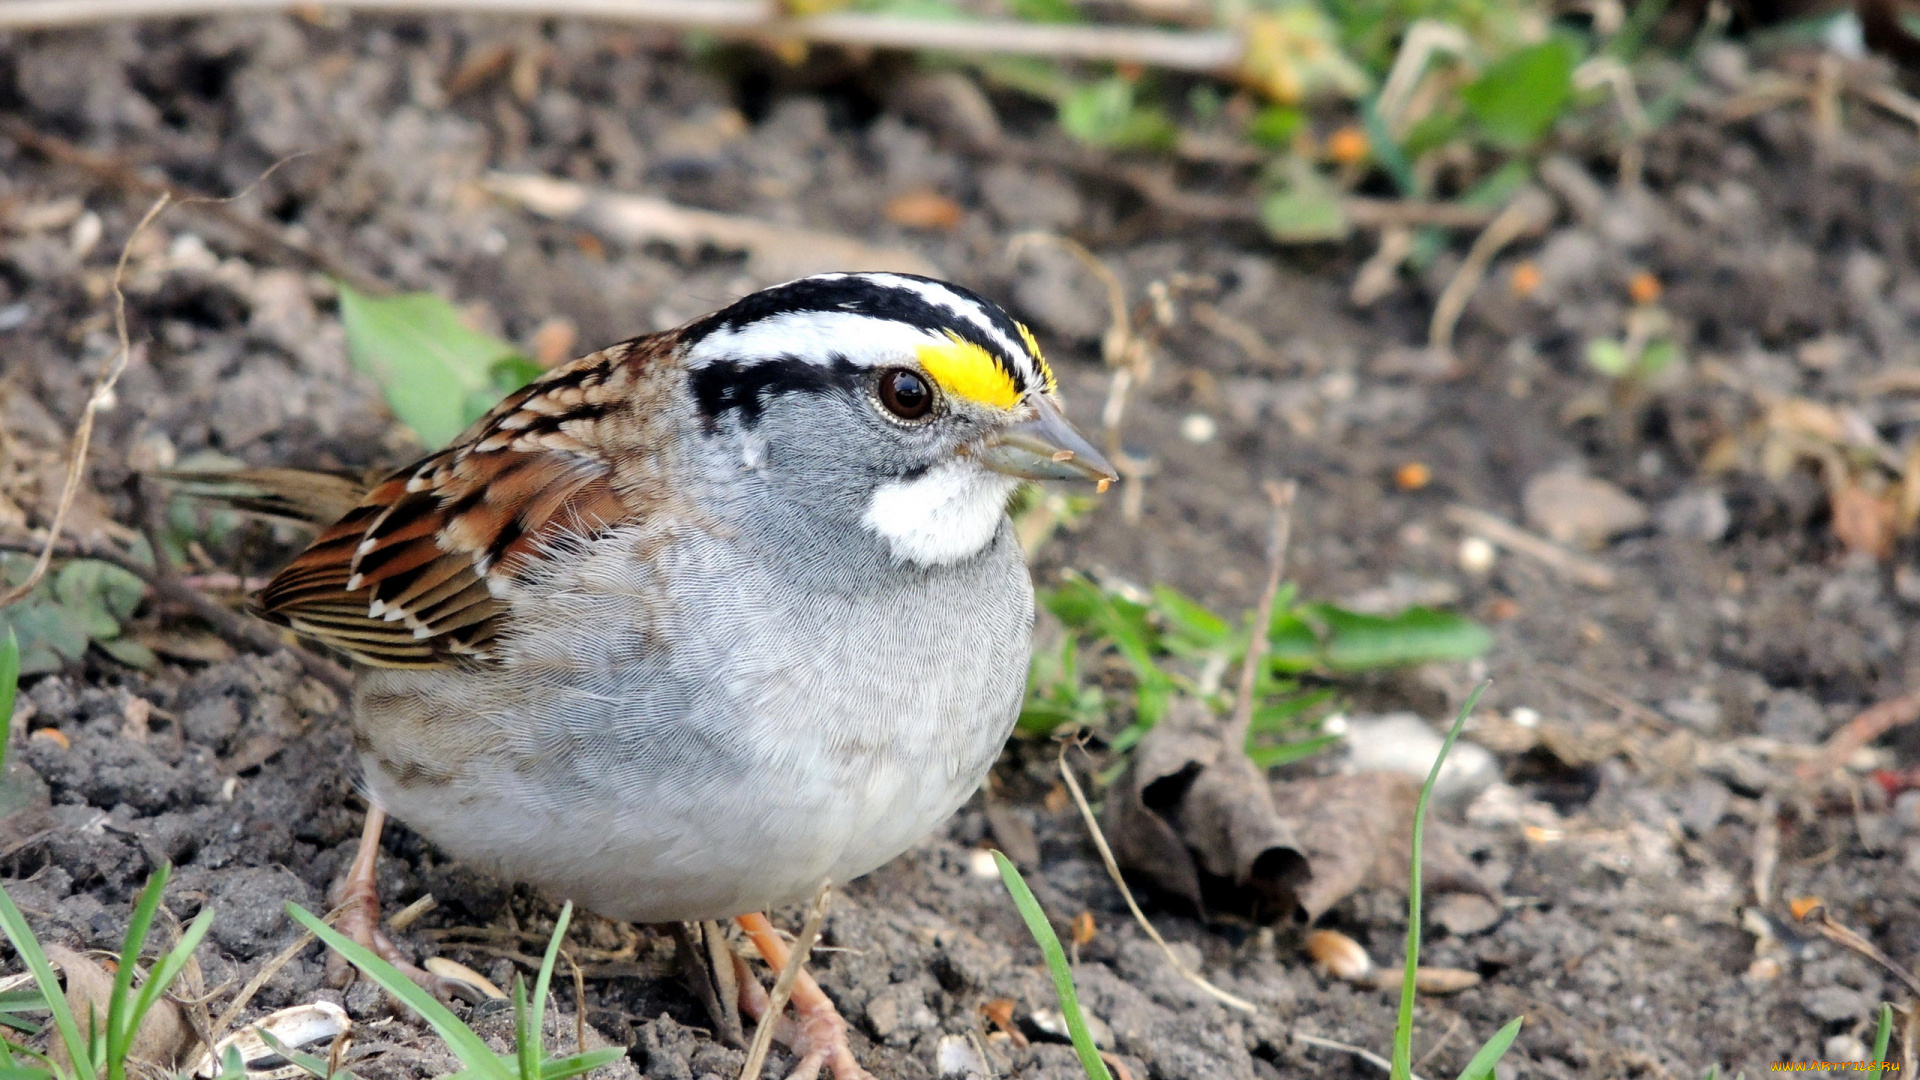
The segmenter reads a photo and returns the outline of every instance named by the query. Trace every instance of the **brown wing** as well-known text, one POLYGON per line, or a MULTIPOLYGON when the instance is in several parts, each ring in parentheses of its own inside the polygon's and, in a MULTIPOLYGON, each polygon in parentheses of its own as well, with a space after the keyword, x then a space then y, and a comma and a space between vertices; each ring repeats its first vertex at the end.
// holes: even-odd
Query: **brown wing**
POLYGON ((510 396, 448 448, 386 479, 277 575, 255 599, 259 614, 333 646, 370 666, 435 668, 463 656, 485 659, 506 612, 493 587, 524 571, 561 536, 593 534, 632 516, 628 503, 615 488, 615 462, 608 452, 607 428, 625 428, 618 414, 643 405, 635 391, 650 361, 661 359, 673 342, 659 335, 616 346, 571 363, 510 396))

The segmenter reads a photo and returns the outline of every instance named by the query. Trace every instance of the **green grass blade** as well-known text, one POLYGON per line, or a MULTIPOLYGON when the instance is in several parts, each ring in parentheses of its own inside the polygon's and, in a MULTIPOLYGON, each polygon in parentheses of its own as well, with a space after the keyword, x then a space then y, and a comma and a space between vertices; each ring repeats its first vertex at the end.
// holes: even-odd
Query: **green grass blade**
POLYGON ((26 920, 4 889, 0 889, 0 925, 34 978, 51 1014, 56 1033, 67 1049, 70 1061, 76 1063, 76 1070, 92 1059, 89 1043, 81 1034, 58 979, 26 920))
POLYGON ((541 1030, 534 1026, 534 1014, 529 1005, 524 977, 516 971, 512 985, 512 999, 515 1052, 515 1058, 520 1080, 539 1080, 541 1030))
POLYGON ((1077 994, 1065 952, 1038 902, 1016 868, 1003 854, 996 850, 993 854, 1004 883, 1022 917, 1046 958, 1076 1053, 1087 1076, 1093 1080, 1112 1080, 1111 1075, 1093 1042, 1077 999, 1077 994))
POLYGON ((439 1001, 390 964, 299 906, 290 902, 284 906, 289 915, 387 991, 425 1019, 458 1058, 483 1080, 515 1080, 514 1071, 475 1033, 439 1001))
MULTIPOLYGON (((119 1064, 124 1073, 124 1056, 146 1015, 161 995, 179 976, 210 928, 214 912, 210 909, 203 909, 193 920, 173 947, 148 975, 131 1010, 119 1064)), ((110 1069, 115 1062, 110 1056, 110 1069)))
POLYGON ((0 1068, 0 1080, 48 1080, 55 1075, 50 1067, 46 1068, 15 1066, 0 1068))
POLYGON ((11 730, 10 722, 16 695, 20 670, 20 650, 17 637, 10 623, 6 628, 5 640, 0 642, 0 776, 4 776, 11 730))
POLYGON ((1871 1059, 1873 1063, 1868 1072, 1869 1080, 1879 1080, 1887 1059, 1892 1026, 1892 1009, 1890 1004, 1882 1003, 1871 1059))
POLYGON ((551 979, 573 911, 572 903, 568 900, 563 906, 537 975, 532 1004, 531 1054, 524 1045, 519 1048, 523 1080, 541 1080, 542 1072, 541 1065, 545 1010, 550 990, 551 979))
POLYGON ((1420 950, 1422 909, 1422 864, 1425 821, 1431 797, 1443 764, 1468 718, 1489 683, 1483 681, 1471 694, 1460 710, 1442 745, 1419 795, 1412 824, 1411 859, 1409 883, 1409 923, 1404 970, 1389 1080, 1411 1080, 1411 1046, 1415 984, 1420 950))
POLYGON ((626 1054, 625 1048, 616 1046, 599 1049, 544 1062, 539 1080, 563 1080, 589 1072, 617 1060, 626 1054))
MULTIPOLYGON (((132 1044, 140 1017, 127 1015, 133 1000, 132 980, 171 872, 171 864, 163 863, 150 877, 135 905, 125 934, 108 1006, 107 1027, 107 1067, 110 1080, 124 1080, 126 1055, 132 1044)), ((151 986, 156 978, 150 977, 146 985, 151 986)))
POLYGON ((1514 1041, 1522 1026, 1525 1017, 1516 1017, 1493 1035, 1475 1054, 1459 1075, 1458 1080, 1488 1080, 1493 1076, 1495 1066, 1514 1041))

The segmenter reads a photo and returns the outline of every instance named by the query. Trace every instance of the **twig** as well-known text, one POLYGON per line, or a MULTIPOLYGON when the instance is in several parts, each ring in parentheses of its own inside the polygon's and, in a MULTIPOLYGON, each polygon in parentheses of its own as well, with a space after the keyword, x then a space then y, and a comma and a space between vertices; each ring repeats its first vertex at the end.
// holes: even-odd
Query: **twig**
POLYGON ((1268 572, 1250 630, 1250 638, 1241 669, 1234 708, 1222 732, 1222 742, 1228 753, 1244 753, 1251 726, 1258 673, 1270 651, 1269 631, 1290 540, 1293 507, 1298 490, 1297 481, 1268 481, 1264 486, 1272 508, 1266 555, 1268 572))
POLYGON ((780 225, 757 219, 679 206, 664 200, 602 190, 541 175, 494 172, 482 178, 481 187, 538 215, 575 224, 626 243, 662 242, 686 250, 707 246, 748 252, 752 268, 763 278, 784 279, 832 270, 894 271, 937 277, 939 269, 918 253, 902 248, 879 248, 839 234, 780 225))
POLYGON ((1818 904, 1801 917, 1802 922, 1813 922, 1816 930, 1828 939, 1877 963, 1907 987, 1910 993, 1920 996, 1920 981, 1913 974, 1897 964, 1862 935, 1833 919, 1823 904, 1818 904))
MULTIPOLYGON (((1390 1061, 1364 1048, 1355 1045, 1297 1032, 1290 1032, 1290 1039, 1309 1045, 1349 1053, 1382 1070, 1391 1073, 1392 1065, 1390 1061)), ((1410 1073, 1412 1080, 1422 1080, 1418 1073, 1410 1073)))
POLYGON ((772 988, 762 1020, 756 1027, 755 1035, 740 1075, 740 1080, 758 1080, 772 1041, 774 1031, 824 922, 832 883, 824 880, 813 897, 806 919, 772 988))
POLYGON ((1551 665, 1547 670, 1566 685, 1590 696, 1615 709, 1625 716, 1664 731, 1670 731, 1674 726, 1672 721, 1652 709, 1573 669, 1560 665, 1551 665))
MULTIPOLYGON (((55 549, 56 557, 90 559, 110 563, 139 577, 158 599, 180 605, 213 627, 220 636, 232 643, 265 654, 285 651, 294 656, 308 674, 343 696, 351 696, 353 678, 337 664, 324 657, 287 643, 265 626, 235 612, 175 579, 166 578, 127 555, 111 548, 67 544, 55 549)), ((0 551, 33 552, 38 544, 0 539, 0 551)))
MULTIPOLYGON (((949 21, 866 14, 838 14, 804 18, 781 18, 781 5, 769 0, 329 0, 327 7, 351 11, 405 14, 445 12, 503 14, 557 18, 570 17, 702 31, 724 37, 769 39, 878 48, 1029 56, 1135 64, 1198 72, 1231 72, 1241 60, 1245 45, 1238 34, 1222 31, 1171 31, 1138 27, 1027 23, 1003 20, 949 21)), ((286 10, 288 0, 10 0, 0 6, 0 29, 39 29, 131 18, 173 18, 242 13, 276 13, 286 10)))
POLYGON ((10 606, 32 592, 46 574, 83 476, 91 444, 96 415, 114 405, 114 388, 130 361, 131 345, 126 316, 126 301, 122 285, 135 240, 172 201, 171 194, 163 193, 150 207, 123 244, 110 284, 114 303, 114 322, 118 343, 117 351, 95 382, 74 433, 68 466, 54 514, 48 527, 46 540, 29 575, 21 584, 0 595, 0 610, 10 606))
POLYGON ((1893 729, 1920 721, 1920 692, 1910 692, 1878 703, 1861 712, 1827 739, 1817 759, 1801 763, 1796 769, 1797 777, 1803 781, 1811 781, 1838 769, 1856 752, 1893 729))
POLYGON ((1615 573, 1603 564, 1574 554, 1547 540, 1518 527, 1492 514, 1466 506, 1457 504, 1447 508, 1445 515, 1449 520, 1497 545, 1540 561, 1570 580, 1597 590, 1610 590, 1615 584, 1615 573))
POLYGON ((1437 300, 1429 329, 1429 348, 1442 355, 1451 355, 1453 334, 1458 321, 1474 291, 1478 288, 1492 259, 1507 245, 1524 234, 1545 226, 1551 221, 1555 207, 1550 197, 1529 184, 1515 195, 1475 240, 1464 260, 1437 300))
POLYGON ((1763 908, 1771 904, 1774 890, 1774 877, 1778 864, 1781 835, 1778 819, 1778 806, 1774 796, 1769 795, 1762 799, 1758 812, 1760 817, 1755 829, 1752 843, 1751 880, 1756 905, 1763 908))
POLYGON ((1184 963, 1146 917, 1125 881, 1108 843, 1079 784, 1066 760, 1066 748, 1063 744, 1058 762, 1059 770, 1067 787, 1078 807, 1111 878, 1121 893, 1134 917, 1143 930, 1159 947, 1177 973, 1204 992, 1230 1007, 1250 1013, 1259 1011, 1254 1004, 1216 986, 1184 963))

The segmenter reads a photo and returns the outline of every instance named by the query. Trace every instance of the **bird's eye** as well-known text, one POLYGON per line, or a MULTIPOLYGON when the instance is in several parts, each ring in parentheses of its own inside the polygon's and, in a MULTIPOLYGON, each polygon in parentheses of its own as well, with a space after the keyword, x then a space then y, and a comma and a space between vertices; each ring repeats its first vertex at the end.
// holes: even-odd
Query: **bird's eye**
POLYGON ((933 390, 922 376, 908 369, 891 369, 881 376, 877 387, 880 403, 893 415, 903 420, 918 420, 924 418, 931 412, 934 402, 933 390))

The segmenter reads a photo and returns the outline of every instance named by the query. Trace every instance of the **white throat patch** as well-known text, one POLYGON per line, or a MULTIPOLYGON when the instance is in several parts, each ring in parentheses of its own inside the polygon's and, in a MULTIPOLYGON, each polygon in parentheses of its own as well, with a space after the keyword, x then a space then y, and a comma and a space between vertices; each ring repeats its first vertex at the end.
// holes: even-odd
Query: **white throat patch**
POLYGON ((862 522, 887 541, 895 558, 922 565, 950 565, 980 552, 993 538, 1018 480, 986 469, 976 462, 962 458, 942 463, 915 479, 888 482, 876 490, 862 522))

